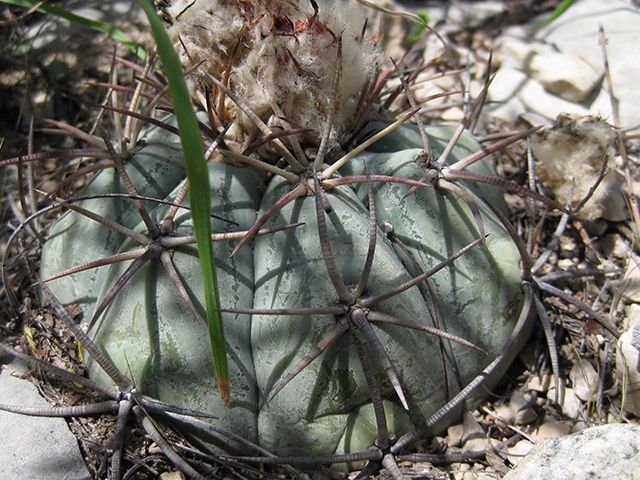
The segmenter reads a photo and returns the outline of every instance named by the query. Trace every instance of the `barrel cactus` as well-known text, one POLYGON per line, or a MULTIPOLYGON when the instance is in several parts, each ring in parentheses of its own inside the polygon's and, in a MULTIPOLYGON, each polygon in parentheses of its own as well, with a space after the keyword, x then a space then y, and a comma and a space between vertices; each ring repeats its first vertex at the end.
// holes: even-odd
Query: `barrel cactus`
MULTIPOLYGON (((370 121, 372 109, 361 110, 378 93, 368 87, 379 72, 377 47, 364 40, 362 24, 352 20, 358 7, 348 2, 202 2, 176 3, 165 11, 176 39, 180 38, 185 63, 200 65, 191 78, 192 89, 207 111, 199 117, 215 132, 227 129, 223 145, 209 169, 214 232, 220 235, 215 250, 231 375, 232 397, 229 405, 220 400, 209 345, 197 248, 188 244, 192 224, 188 209, 174 210, 185 183, 177 136, 153 126, 141 135, 138 149, 124 166, 138 194, 165 202, 146 202, 151 220, 161 227, 151 236, 148 222, 139 222, 133 202, 126 198, 93 198, 78 205, 129 229, 116 231, 77 208, 56 222, 44 249, 41 273, 62 302, 82 304, 94 341, 123 373, 131 376, 140 391, 164 401, 217 415, 214 424, 281 456, 360 452, 389 438, 410 432, 442 407, 493 360, 514 328, 521 306, 519 253, 485 198, 506 214, 506 204, 492 186, 458 186, 437 161, 455 131, 449 127, 427 127, 433 157, 427 156, 418 128, 403 125, 353 156, 340 151, 352 137, 358 145, 387 125, 370 121), (115 262, 96 268, 94 261, 110 255, 115 262), (278 127, 292 131, 280 139, 274 132, 278 127), (286 169, 272 164, 282 157, 289 163, 286 169), (251 146, 260 130, 266 139, 251 146), (220 19, 233 19, 222 30, 220 19)), ((190 432, 192 439, 213 450, 247 454, 247 447, 210 432, 190 432)), ((121 191, 121 174, 110 168, 97 175, 84 193, 92 196, 121 191)), ((447 154, 449 164, 460 165, 482 148, 466 133, 447 154)), ((518 349, 513 349, 487 381, 494 386, 518 349)), ((469 167, 482 180, 494 174, 482 160, 469 167)), ((109 381, 95 364, 88 363, 89 376, 101 382, 109 381)), ((474 407, 482 398, 473 394, 465 407, 474 407)), ((453 412, 435 428, 441 428, 459 412, 453 412)))

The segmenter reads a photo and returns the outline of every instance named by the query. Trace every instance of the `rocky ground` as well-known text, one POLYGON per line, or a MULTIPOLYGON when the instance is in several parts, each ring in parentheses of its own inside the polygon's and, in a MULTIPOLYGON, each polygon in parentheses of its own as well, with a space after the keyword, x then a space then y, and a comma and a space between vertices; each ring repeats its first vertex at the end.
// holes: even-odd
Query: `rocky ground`
MULTIPOLYGON (((537 162, 536 173, 546 193, 562 199, 562 190, 579 176, 588 189, 599 176, 605 149, 608 153, 608 175, 580 221, 570 222, 539 275, 589 268, 620 272, 579 278, 570 275, 554 283, 565 295, 541 294, 558 348, 561 378, 554 378, 543 329, 539 328, 500 386, 479 409, 465 415, 463 424, 450 427, 445 434, 415 448, 434 455, 429 462, 406 462, 400 465, 406 477, 471 479, 502 478, 518 465, 535 445, 549 445, 548 437, 567 437, 595 426, 613 426, 618 446, 628 433, 636 438, 640 411, 636 370, 640 340, 640 289, 637 208, 640 98, 633 80, 640 77, 640 64, 635 55, 640 45, 638 5, 626 0, 581 0, 553 23, 537 28, 560 1, 523 0, 514 2, 407 2, 403 7, 415 12, 429 11, 431 24, 442 36, 426 35, 414 45, 414 62, 428 61, 448 51, 450 55, 422 75, 429 77, 416 92, 418 99, 466 86, 475 99, 485 80, 491 51, 491 71, 496 73, 483 113, 473 128, 478 138, 487 140, 525 126, 544 124, 550 129, 531 143, 537 162), (619 341, 594 321, 591 314, 569 302, 566 293, 583 301, 628 334, 619 341), (558 146, 566 135, 578 148, 561 155, 571 161, 558 167, 558 146), (589 114, 599 116, 616 129, 598 121, 578 120, 589 114), (554 156, 545 164, 545 146, 551 143, 554 156), (597 157, 586 171, 579 165, 590 157, 597 157), (448 76, 441 73, 460 68, 461 74, 448 76), (570 114, 562 122, 556 123, 559 114, 570 114)), ((5 48, 0 54, 0 75, 2 159, 27 151, 29 118, 34 118, 36 151, 74 147, 67 138, 51 136, 43 119, 52 118, 88 130, 96 120, 95 111, 87 107, 100 96, 90 82, 108 81, 114 44, 107 36, 85 29, 69 28, 65 22, 3 4, 0 27, 5 48)), ((19 289, 19 308, 12 308, 3 285, 1 336, 8 342, 62 367, 79 370, 77 344, 46 309, 39 310, 19 250, 9 250, 8 277, 19 289)), ((86 475, 104 478, 113 417, 106 416, 91 420, 74 418, 68 421, 87 464, 86 475)), ((154 443, 132 425, 127 459, 132 478, 181 478, 154 443)), ((540 210, 532 223, 526 200, 508 194, 515 227, 528 238, 538 259, 552 242, 560 215, 540 210)), ((114 23, 142 45, 150 41, 142 14, 128 2, 86 2, 74 12, 114 23)), ((0 253, 4 253, 8 237, 29 208, 19 203, 16 168, 1 168, 4 186, 1 208, 0 253)), ((56 405, 90 401, 84 392, 30 372, 40 394, 56 405)), ((495 155, 496 170, 507 179, 524 182, 528 147, 524 143, 495 155)), ((458 122, 464 114, 463 96, 428 102, 424 115, 429 122, 458 122)), ((71 166, 66 160, 39 164, 36 180, 45 189, 71 166)), ((391 17, 390 55, 401 56, 407 24, 391 17)), ((266 473, 216 463, 217 474, 222 477, 257 478, 266 473)), ((25 238, 22 248, 32 269, 37 266, 37 238, 25 238)), ((612 478, 606 460, 598 460, 594 478, 612 478)), ((14 363, 0 375, 3 392, 6 375, 21 367, 14 363)), ((612 442, 604 433, 598 450, 606 452, 612 442)), ((32 462, 45 454, 31 445, 32 462)), ((640 465, 640 460, 628 466, 632 479, 640 465)), ((343 476, 329 470, 316 472, 315 476, 343 476)), ((532 478, 523 473, 516 469, 509 478, 532 478)), ((267 475, 292 475, 284 470, 272 470, 267 475)), ((48 478, 49 469, 41 477, 23 473, 22 478, 48 478)), ((16 478, 16 470, 4 472, 7 478, 16 478)), ((574 442, 571 453, 583 448, 574 442)), ((23 450, 10 456, 27 457, 23 450)), ((11 440, 0 449, 13 448, 11 440)), ((553 452, 564 450, 555 442, 553 452)), ((121 45, 118 53, 128 55, 121 45)))

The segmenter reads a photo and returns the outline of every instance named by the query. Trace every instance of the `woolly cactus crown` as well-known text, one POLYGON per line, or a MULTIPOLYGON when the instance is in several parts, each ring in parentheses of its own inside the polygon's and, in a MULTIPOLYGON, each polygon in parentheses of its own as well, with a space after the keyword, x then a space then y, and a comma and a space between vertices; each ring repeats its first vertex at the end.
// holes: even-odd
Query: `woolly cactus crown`
MULTIPOLYGON (((206 105, 206 96, 211 95, 210 101, 219 102, 219 93, 207 76, 210 75, 223 82, 266 123, 280 127, 282 118, 309 130, 316 136, 321 136, 332 95, 332 84, 337 65, 338 43, 342 44, 341 76, 338 90, 339 100, 334 122, 332 141, 333 146, 349 128, 354 119, 360 97, 377 74, 379 51, 373 42, 364 40, 365 17, 359 4, 351 1, 263 0, 176 0, 166 11, 172 24, 168 31, 178 48, 184 65, 188 68, 199 65, 189 79, 193 94, 201 104, 206 105)), ((240 143, 255 126, 231 99, 225 98, 224 103, 214 106, 220 122, 223 126, 232 125, 227 136, 240 143)))

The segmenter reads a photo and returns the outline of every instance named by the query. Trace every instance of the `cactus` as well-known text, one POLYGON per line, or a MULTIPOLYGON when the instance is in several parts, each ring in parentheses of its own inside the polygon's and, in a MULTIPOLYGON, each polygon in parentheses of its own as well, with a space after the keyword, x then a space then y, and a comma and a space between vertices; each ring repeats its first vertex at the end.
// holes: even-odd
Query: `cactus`
MULTIPOLYGON (((160 171, 147 157, 174 157, 177 148, 171 133, 153 126, 143 134, 147 142, 125 163, 137 194, 162 200, 139 225, 132 219, 145 209, 128 199, 95 199, 78 205, 54 226, 43 253, 42 274, 64 303, 82 303, 94 340, 121 372, 130 376, 140 391, 164 401, 218 416, 214 424, 280 455, 329 455, 364 451, 374 443, 385 449, 391 437, 417 431, 498 356, 501 365, 487 378, 488 387, 496 384, 518 348, 503 352, 521 308, 519 252, 501 222, 481 197, 487 198, 506 214, 505 202, 488 186, 457 186, 457 180, 476 180, 519 189, 495 179, 474 139, 449 127, 417 128, 399 125, 418 110, 395 122, 390 135, 380 123, 371 122, 381 89, 371 86, 379 70, 379 47, 364 41, 361 25, 352 22, 355 6, 348 2, 312 2, 310 13, 295 2, 282 2, 275 11, 260 2, 219 2, 218 7, 233 10, 221 17, 209 2, 179 3, 165 11, 173 23, 170 32, 182 42, 184 63, 198 65, 188 78, 205 112, 200 117, 215 160, 210 166, 214 231, 219 235, 215 248, 231 375, 232 397, 229 406, 219 396, 210 352, 197 250, 188 245, 191 225, 188 210, 177 212, 171 204, 184 202, 183 166, 164 162, 160 171), (88 221, 82 207, 125 227, 112 234, 103 220, 90 236, 83 235, 88 221), (222 149, 213 140, 217 131, 225 135, 222 149), (342 157, 340 149, 353 143, 359 146, 342 157), (288 164, 285 169, 273 164, 282 157, 288 164), (220 18, 236 19, 222 29, 220 18), (257 130, 264 136, 253 143, 257 130)), ((210 432, 189 430, 192 438, 210 449, 246 453, 248 447, 210 432)), ((117 192, 122 171, 105 170, 86 189, 89 195, 117 192)), ((110 381, 95 363, 88 362, 89 376, 102 383, 110 381)), ((460 412, 448 410, 435 427, 441 429, 460 412)), ((473 393, 465 407, 472 408, 482 397, 473 393)))
MULTIPOLYGON (((217 391, 206 324, 194 318, 175 291, 173 283, 160 265, 148 262, 120 291, 95 326, 93 339, 121 371, 127 373, 142 392, 168 402, 220 416, 218 425, 281 455, 345 453, 364 450, 375 441, 377 430, 365 373, 357 367, 358 356, 348 337, 340 339, 270 400, 285 375, 332 329, 340 315, 281 315, 225 313, 225 320, 233 393, 229 407, 223 404, 217 391)), ((391 434, 402 435, 439 409, 491 361, 513 329, 520 298, 519 256, 507 233, 491 211, 481 206, 488 239, 465 254, 420 286, 366 308, 435 328, 436 313, 444 330, 466 339, 487 351, 488 355, 461 344, 445 342, 445 361, 440 360, 440 341, 422 332, 380 323, 374 328, 396 371, 409 406, 407 413, 378 367, 376 379, 380 382, 391 434)), ((272 227, 305 222, 297 228, 257 237, 253 248, 245 247, 231 258, 232 243, 217 242, 216 253, 223 309, 295 309, 336 307, 336 294, 322 256, 314 197, 306 196, 294 200, 269 221, 272 227)), ((377 296, 412 279, 479 237, 478 227, 466 204, 451 193, 443 195, 425 187, 403 201, 408 185, 376 182, 373 188, 378 221, 391 220, 393 237, 377 231, 374 256, 365 297, 377 296), (391 239, 402 239, 405 248, 391 239)), ((273 178, 261 199, 257 189, 265 177, 254 170, 221 163, 210 164, 213 213, 237 224, 214 219, 214 231, 246 230, 288 189, 286 179, 273 178)), ((368 251, 370 234, 367 184, 338 186, 326 192, 334 212, 329 215, 327 240, 346 286, 358 283, 368 251)), ((79 234, 89 220, 78 212, 70 212, 56 223, 43 253, 43 279, 85 261, 62 257, 61 252, 84 252, 89 241, 92 255, 129 251, 132 241, 122 235, 115 244, 107 234, 96 232, 90 240, 79 234)), ((343 167, 344 175, 358 175, 366 160, 372 175, 385 174, 419 179, 421 172, 414 162, 421 151, 406 139, 395 144, 397 153, 364 152, 343 167)), ((94 284, 75 274, 52 281, 51 288, 67 304, 85 298, 88 318, 127 268, 122 262, 89 273, 104 285, 98 295, 94 284)), ((195 247, 180 246, 173 253, 173 262, 201 314, 204 302, 195 247)), ((176 148, 153 127, 147 134, 147 143, 126 166, 130 172, 147 160, 147 152, 176 148)), ((136 211, 131 201, 96 199, 102 213, 119 216, 119 209, 136 211)), ((113 171, 104 171, 89 185, 88 193, 113 192, 113 171)), ((175 217, 175 236, 190 235, 190 218, 186 209, 175 217)), ((455 147, 451 157, 458 161, 479 147, 465 135, 465 147, 455 147)), ((450 127, 428 129, 435 150, 443 147, 436 140, 451 134, 450 127)), ((207 445, 237 452, 245 450, 200 433, 207 445)), ((184 173, 179 163, 170 171, 161 171, 160 179, 171 184, 184 173)), ((109 378, 93 363, 88 364, 90 377, 106 384, 109 378)), ((160 224, 170 206, 160 204, 150 214, 160 224)), ((173 202, 180 188, 179 184, 165 199, 173 202)), ((488 382, 493 385, 500 379, 501 367, 488 382)), ((132 229, 144 234, 146 227, 142 222, 132 229)), ((415 130, 407 126, 404 136, 415 137, 415 130)), ((470 398, 469 408, 481 399, 470 398)))

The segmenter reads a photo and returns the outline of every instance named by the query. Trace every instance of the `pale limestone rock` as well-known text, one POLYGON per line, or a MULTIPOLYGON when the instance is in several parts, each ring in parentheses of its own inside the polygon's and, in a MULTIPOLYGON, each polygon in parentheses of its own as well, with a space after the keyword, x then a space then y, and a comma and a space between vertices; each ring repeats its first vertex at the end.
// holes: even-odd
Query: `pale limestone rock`
POLYGON ((628 246, 619 234, 609 234, 605 236, 604 240, 607 248, 615 258, 619 259, 623 259, 627 258, 629 250, 628 246))
POLYGON ((514 465, 518 465, 523 459, 531 450, 533 448, 534 444, 527 440, 521 440, 507 450, 507 455, 510 462, 514 465))
POLYGON ((532 436, 533 440, 539 441, 543 440, 549 437, 557 437, 565 435, 569 433, 571 429, 570 425, 564 422, 554 421, 556 420, 550 420, 542 424, 538 429, 532 436))
MULTIPOLYGON (((582 431, 588 427, 586 422, 582 421, 576 421, 571 428, 570 433, 577 433, 582 431)), ((613 421, 609 423, 615 423, 615 421, 613 421)))
POLYGON ((519 391, 515 391, 512 396, 510 402, 510 407, 515 411, 515 425, 524 425, 532 422, 537 419, 537 415, 534 409, 529 405, 531 401, 531 395, 524 395, 519 391))
MULTIPOLYGON (((499 80, 502 68, 514 68, 527 73, 526 65, 537 55, 543 57, 547 54, 558 53, 580 58, 598 72, 604 72, 604 64, 598 29, 602 25, 607 41, 607 50, 614 95, 619 103, 620 128, 632 128, 640 124, 640 95, 638 95, 637 80, 640 76, 640 58, 637 54, 640 44, 640 10, 628 0, 579 0, 553 23, 541 28, 534 28, 545 18, 536 18, 528 24, 509 27, 494 42, 495 63, 501 64, 495 80, 499 80)), ((493 93, 504 98, 504 103, 487 107, 485 111, 498 118, 508 121, 515 121, 521 113, 517 99, 533 111, 552 119, 563 112, 598 115, 613 123, 610 94, 607 88, 599 88, 580 104, 576 103, 570 109, 565 105, 573 103, 551 94, 537 81, 532 80, 532 86, 518 81, 515 96, 507 99, 501 92, 493 93)))
POLYGON ((459 107, 453 107, 443 111, 440 117, 441 117, 442 121, 455 123, 456 122, 461 122, 464 117, 464 112, 463 108, 459 107))
MULTIPOLYGON (((66 421, 61 418, 50 418, 18 415, 10 412, 0 411, 0 474, 0 478, 10 480, 90 480, 91 476, 84 462, 75 437, 70 431, 66 421)), ((2 354, 0 358, 0 403, 10 405, 29 406, 47 408, 52 407, 40 394, 31 381, 21 379, 20 375, 28 372, 28 367, 21 360, 2 354)))
POLYGON ((475 466, 472 468, 467 465, 463 464, 453 464, 452 467, 453 480, 495 480, 495 474, 479 470, 482 467, 475 466), (460 465, 459 469, 454 470, 454 465, 460 465))
POLYGON ((617 344, 616 363, 616 374, 621 384, 621 388, 626 389, 624 396, 625 402, 623 406, 624 411, 632 414, 638 417, 640 416, 640 305, 634 304, 631 308, 627 329, 620 337, 617 344))
POLYGON ((553 52, 534 56, 528 65, 528 69, 532 77, 539 82, 551 93, 571 102, 582 103, 600 85, 603 75, 578 56, 553 52))
POLYGON ((485 449, 487 444, 487 438, 485 432, 471 412, 466 412, 463 417, 464 435, 462 439, 463 448, 463 452, 473 452, 485 449))
MULTIPOLYGON (((562 407, 562 413, 567 417, 573 419, 577 419, 581 410, 582 403, 575 393, 574 388, 564 388, 564 396, 561 407, 562 407)), ((547 399, 552 402, 555 402, 556 395, 556 391, 555 387, 551 387, 547 393, 547 399)))
POLYGON ((470 477, 466 477, 467 474, 471 475, 472 473, 471 471, 470 473, 471 467, 469 464, 461 463, 455 463, 451 465, 451 469, 452 475, 454 480, 462 480, 470 477))
POLYGON ((525 70, 533 57, 537 55, 544 55, 558 52, 553 46, 541 41, 537 41, 527 38, 527 33, 519 27, 512 28, 506 30, 504 35, 498 38, 495 45, 497 60, 502 63, 501 68, 508 61, 515 62, 518 68, 525 70))
POLYGON ((640 302, 640 256, 633 253, 631 253, 628 259, 624 275, 619 288, 620 288, 622 296, 625 302, 635 304, 640 302))
POLYGON ((464 433, 464 426, 461 424, 451 426, 447 430, 447 436, 444 441, 450 446, 454 446, 457 447, 461 445, 462 440, 464 433))
POLYGON ((519 89, 528 79, 528 75, 513 60, 509 59, 508 61, 504 62, 496 73, 495 77, 489 89, 488 95, 491 101, 504 103, 509 101, 517 93, 519 89))
POLYGON ((186 478, 183 473, 178 471, 173 471, 175 472, 165 472, 160 475, 159 480, 186 480, 186 478))
POLYGON ((539 83, 530 79, 523 84, 518 94, 518 96, 525 105, 527 109, 551 119, 555 118, 560 113, 565 112, 578 115, 587 115, 590 110, 579 104, 567 101, 550 93, 539 83))
MULTIPOLYGON (((640 57, 638 53, 640 46, 640 10, 628 0, 579 0, 561 16, 549 25, 535 30, 529 29, 535 40, 542 41, 553 45, 563 53, 577 55, 584 59, 592 65, 603 66, 602 50, 599 40, 599 28, 603 29, 607 42, 608 63, 613 85, 613 91, 619 103, 620 123, 619 127, 628 128, 637 126, 640 122, 640 96, 638 92, 637 80, 640 76, 640 57)), ((592 113, 606 117, 610 123, 614 121, 611 117, 611 104, 607 89, 603 88, 596 99, 590 107, 592 113)))
POLYGON ((496 407, 496 413, 506 422, 511 425, 521 425, 533 422, 537 417, 537 415, 531 406, 527 406, 530 401, 530 395, 525 396, 519 391, 514 391, 511 396, 507 405, 503 405, 496 407))
POLYGON ((640 425, 614 424, 586 429, 579 433, 560 437, 550 437, 536 444, 529 454, 519 463, 517 467, 505 476, 503 480, 564 480, 570 478, 576 480, 640 480, 640 425))
POLYGON ((599 379, 598 374, 592 364, 585 360, 580 360, 574 364, 569 376, 573 384, 573 388, 577 397, 584 402, 589 401, 596 392, 598 387, 598 383, 599 379))
POLYGON ((541 377, 536 375, 532 375, 527 381, 525 386, 526 390, 530 391, 534 391, 540 393, 545 393, 549 388, 551 384, 551 375, 544 375, 541 377))

